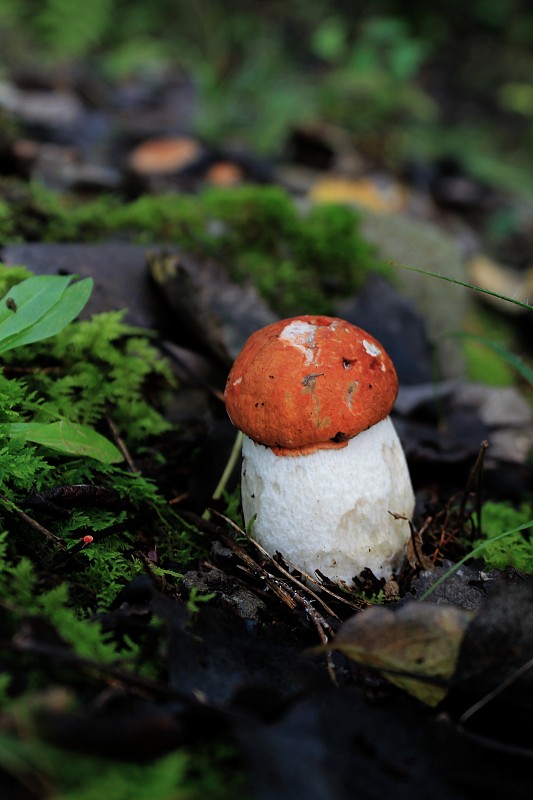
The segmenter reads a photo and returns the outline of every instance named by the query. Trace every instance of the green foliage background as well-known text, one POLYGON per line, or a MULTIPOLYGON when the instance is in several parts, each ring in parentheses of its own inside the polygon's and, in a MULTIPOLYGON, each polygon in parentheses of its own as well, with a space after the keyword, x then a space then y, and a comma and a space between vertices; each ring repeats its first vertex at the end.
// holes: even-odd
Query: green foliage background
POLYGON ((234 141, 269 154, 280 154, 293 127, 324 122, 343 125, 358 139, 358 146, 394 164, 408 157, 455 154, 479 174, 531 190, 532 184, 525 169, 533 143, 533 54, 533 13, 524 0, 502 4, 494 0, 476 0, 466 6, 453 0, 444 7, 385 0, 360 5, 338 0, 272 2, 201 0, 193 4, 180 0, 96 0, 88 6, 61 0, 0 0, 0 70, 48 69, 59 74, 77 69, 117 82, 141 75, 146 79, 169 72, 190 85, 196 98, 194 120, 184 122, 210 142, 234 141), (435 72, 446 75, 448 84, 433 94, 435 72))

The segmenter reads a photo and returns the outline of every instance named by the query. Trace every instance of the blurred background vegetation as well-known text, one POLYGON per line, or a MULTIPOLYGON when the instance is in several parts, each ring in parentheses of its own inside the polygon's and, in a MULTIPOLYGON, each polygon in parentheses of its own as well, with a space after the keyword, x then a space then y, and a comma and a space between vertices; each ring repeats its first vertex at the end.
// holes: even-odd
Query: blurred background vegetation
POLYGON ((416 0, 408 4, 395 0, 355 3, 343 0, 233 0, 232 4, 218 0, 94 0, 86 5, 67 0, 0 0, 0 74, 52 72, 57 78, 87 73, 113 83, 170 75, 190 90, 194 111, 183 127, 210 142, 230 141, 272 157, 282 153, 291 129, 318 124, 340 125, 354 135, 360 150, 392 168, 409 161, 458 156, 476 176, 516 189, 533 191, 530 157, 533 140, 533 7, 524 0, 472 0, 469 4, 455 0, 435 5, 416 0))

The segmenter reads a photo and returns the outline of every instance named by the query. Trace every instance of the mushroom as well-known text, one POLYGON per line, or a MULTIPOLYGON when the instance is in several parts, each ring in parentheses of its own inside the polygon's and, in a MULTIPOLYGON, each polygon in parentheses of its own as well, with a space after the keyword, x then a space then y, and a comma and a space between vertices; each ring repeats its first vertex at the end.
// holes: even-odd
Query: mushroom
POLYGON ((306 315, 278 321, 254 332, 240 351, 228 375, 225 393, 226 410, 233 424, 244 433, 241 490, 244 519, 254 538, 272 555, 279 551, 287 561, 310 576, 317 570, 333 580, 348 583, 365 568, 371 569, 375 576, 389 578, 400 565, 410 533, 409 523, 414 507, 414 495, 403 449, 389 416, 398 391, 398 380, 393 364, 379 342, 363 330, 343 320, 325 316, 306 315))

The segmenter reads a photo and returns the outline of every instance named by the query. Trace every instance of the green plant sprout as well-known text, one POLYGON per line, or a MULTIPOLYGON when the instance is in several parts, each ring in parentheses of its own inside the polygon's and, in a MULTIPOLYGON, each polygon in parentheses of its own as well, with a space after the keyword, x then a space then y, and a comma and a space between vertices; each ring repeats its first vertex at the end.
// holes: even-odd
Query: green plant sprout
MULTIPOLYGON (((228 459, 221 476, 213 492, 212 497, 213 500, 218 500, 225 492, 227 484, 231 476, 240 457, 242 446, 242 431, 237 431, 229 458, 228 459)), ((207 520, 210 518, 210 512, 208 508, 203 512, 202 517, 207 520)))
POLYGON ((199 612, 203 604, 207 603, 211 600, 216 597, 216 592, 203 592, 197 587, 192 586, 187 602, 187 609, 191 614, 195 614, 199 612))

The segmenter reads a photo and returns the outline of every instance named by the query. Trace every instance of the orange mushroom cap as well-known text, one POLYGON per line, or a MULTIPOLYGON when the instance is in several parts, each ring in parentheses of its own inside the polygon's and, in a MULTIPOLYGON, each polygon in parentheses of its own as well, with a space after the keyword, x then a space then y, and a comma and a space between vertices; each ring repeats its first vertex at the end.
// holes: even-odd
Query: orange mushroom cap
POLYGON ((398 380, 392 361, 378 341, 364 330, 341 319, 325 316, 304 315, 273 323, 253 333, 237 357, 227 379, 225 397, 227 411, 234 425, 256 442, 270 447, 279 455, 299 455, 321 449, 345 446, 348 440, 387 417, 397 396, 398 380))

